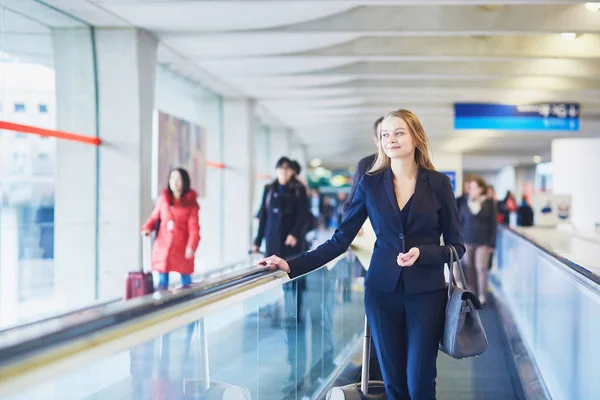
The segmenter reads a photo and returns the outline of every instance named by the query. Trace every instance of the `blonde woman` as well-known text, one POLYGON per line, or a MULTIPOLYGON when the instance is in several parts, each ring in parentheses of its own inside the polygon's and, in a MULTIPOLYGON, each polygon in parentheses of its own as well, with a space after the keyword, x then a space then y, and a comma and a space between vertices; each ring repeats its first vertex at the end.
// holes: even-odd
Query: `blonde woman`
POLYGON ((285 271, 293 278, 307 273, 331 261, 347 249, 368 216, 377 237, 365 282, 365 308, 381 367, 388 399, 435 399, 436 360, 444 323, 446 298, 444 271, 444 263, 449 260, 449 251, 439 243, 443 233, 445 243, 454 245, 461 258, 465 251, 456 204, 449 178, 435 170, 429 157, 427 137, 418 118, 411 111, 399 110, 389 113, 382 122, 378 154, 374 165, 360 181, 344 219, 332 238, 314 250, 286 260, 275 256, 264 259, 263 263, 285 271))

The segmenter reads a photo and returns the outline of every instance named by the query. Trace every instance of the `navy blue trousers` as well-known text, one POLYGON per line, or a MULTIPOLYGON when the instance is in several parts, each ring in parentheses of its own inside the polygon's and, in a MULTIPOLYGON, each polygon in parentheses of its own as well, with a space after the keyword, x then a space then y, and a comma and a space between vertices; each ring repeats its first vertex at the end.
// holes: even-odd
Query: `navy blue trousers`
POLYGON ((403 285, 400 281, 394 293, 385 293, 367 286, 365 290, 365 306, 367 319, 371 328, 375 348, 380 364, 388 400, 436 400, 436 386, 435 381, 437 373, 436 363, 439 342, 443 334, 446 299, 446 290, 415 294, 403 294, 403 285))

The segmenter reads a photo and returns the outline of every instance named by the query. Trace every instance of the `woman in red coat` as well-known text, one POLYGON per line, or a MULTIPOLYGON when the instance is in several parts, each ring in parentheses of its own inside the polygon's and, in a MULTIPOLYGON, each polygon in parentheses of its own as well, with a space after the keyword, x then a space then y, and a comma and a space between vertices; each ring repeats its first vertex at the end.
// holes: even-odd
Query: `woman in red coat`
POLYGON ((178 272, 181 276, 182 285, 189 285, 191 281, 191 275, 194 271, 194 255, 200 240, 199 225, 199 206, 197 200, 197 193, 190 188, 190 180, 188 172, 182 168, 176 168, 170 172, 168 186, 159 197, 151 215, 142 228, 142 234, 147 236, 151 233, 158 221, 160 222, 152 254, 152 268, 159 273, 159 281, 158 290, 165 290, 168 286, 169 272, 178 272))

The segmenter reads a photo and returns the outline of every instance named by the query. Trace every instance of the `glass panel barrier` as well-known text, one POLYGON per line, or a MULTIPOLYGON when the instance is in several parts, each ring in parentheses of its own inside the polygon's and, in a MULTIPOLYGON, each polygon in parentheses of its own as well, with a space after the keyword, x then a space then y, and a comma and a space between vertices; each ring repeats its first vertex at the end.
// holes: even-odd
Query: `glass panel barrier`
POLYGON ((239 303, 220 308, 199 320, 193 321, 117 354, 107 354, 98 360, 42 382, 31 382, 26 390, 3 398, 12 400, 37 399, 221 399, 225 390, 229 399, 293 399, 312 398, 323 389, 337 368, 341 366, 360 340, 364 321, 364 305, 359 283, 365 270, 349 255, 300 279, 265 290, 239 303))
POLYGON ((600 286, 517 234, 507 229, 500 229, 499 234, 497 279, 500 284, 503 295, 536 362, 550 394, 554 400, 571 399, 596 399, 600 390, 600 383, 596 367, 600 358, 600 343, 597 339, 600 328, 600 286))
POLYGON ((94 144, 77 142, 63 131, 81 135, 85 139, 93 139, 96 134, 95 72, 91 30, 89 26, 36 0, 0 1, 0 296, 0 328, 74 308, 95 300, 96 273, 94 269, 96 226, 96 148, 94 144), (84 213, 87 203, 92 213, 84 213))
MULTIPOLYGON (((62 202, 58 207, 55 200, 57 139, 8 130, 0 130, 0 329, 91 304, 96 300, 96 239, 98 227, 95 212, 84 213, 62 202)), ((96 147, 82 143, 69 142, 71 150, 95 159, 96 147)), ((90 201, 94 201, 96 189, 95 176, 78 184, 80 189, 90 191, 90 201)))

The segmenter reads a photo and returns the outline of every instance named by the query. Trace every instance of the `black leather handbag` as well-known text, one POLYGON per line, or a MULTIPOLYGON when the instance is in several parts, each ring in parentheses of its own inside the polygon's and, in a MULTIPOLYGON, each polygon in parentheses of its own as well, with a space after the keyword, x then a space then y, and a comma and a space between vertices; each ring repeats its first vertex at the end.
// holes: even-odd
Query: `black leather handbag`
POLYGON ((456 248, 448 244, 450 252, 450 259, 448 265, 449 271, 448 298, 446 309, 444 332, 439 348, 443 352, 456 359, 462 359, 470 357, 475 357, 483 353, 488 348, 488 342, 485 331, 477 310, 481 309, 482 306, 476 294, 468 290, 456 286, 456 281, 454 277, 454 266, 456 263, 464 287, 467 287, 466 282, 456 248))

